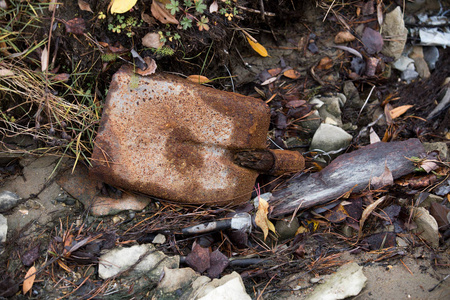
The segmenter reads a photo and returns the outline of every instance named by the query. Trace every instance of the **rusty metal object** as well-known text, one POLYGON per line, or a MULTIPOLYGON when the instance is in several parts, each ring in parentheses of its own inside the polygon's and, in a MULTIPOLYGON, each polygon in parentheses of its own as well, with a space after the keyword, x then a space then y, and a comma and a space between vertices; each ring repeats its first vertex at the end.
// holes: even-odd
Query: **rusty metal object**
POLYGON ((277 176, 285 174, 298 172, 304 169, 305 162, 303 157, 299 152, 282 150, 257 150, 241 151, 235 154, 234 162, 244 167, 251 168, 261 173, 273 175, 277 176))
POLYGON ((95 178, 112 185, 134 190, 161 198, 179 202, 199 204, 236 204, 249 199, 258 172, 238 165, 233 162, 234 153, 247 149, 265 149, 266 136, 270 120, 268 106, 263 102, 254 98, 208 88, 171 75, 158 75, 143 77, 133 74, 129 68, 123 68, 114 75, 106 101, 99 132, 96 138, 92 159, 93 168, 89 171, 95 178))

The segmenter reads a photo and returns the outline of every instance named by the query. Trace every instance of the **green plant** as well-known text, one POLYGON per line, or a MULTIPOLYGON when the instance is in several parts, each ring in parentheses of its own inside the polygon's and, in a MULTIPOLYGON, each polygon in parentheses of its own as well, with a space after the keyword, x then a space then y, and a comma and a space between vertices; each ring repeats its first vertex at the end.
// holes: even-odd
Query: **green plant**
POLYGON ((169 10, 171 14, 175 16, 178 12, 182 11, 184 15, 180 20, 180 24, 184 30, 191 28, 194 20, 197 21, 197 26, 200 31, 205 30, 209 30, 209 25, 206 24, 210 21, 206 16, 202 15, 207 8, 207 7, 203 2, 203 0, 191 1, 193 0, 184 0, 182 6, 180 6, 179 1, 175 0, 171 0, 166 6, 167 10, 169 10))
POLYGON ((125 30, 127 36, 130 37, 134 36, 135 34, 132 30, 137 27, 141 27, 143 23, 143 22, 142 18, 139 22, 137 18, 131 16, 125 19, 125 16, 118 14, 114 23, 112 23, 108 24, 108 30, 112 31, 114 33, 120 33, 125 30))
POLYGON ((220 14, 223 15, 230 21, 239 13, 237 7, 235 6, 233 6, 233 4, 231 0, 227 0, 222 3, 226 6, 224 7, 222 7, 219 11, 220 14))

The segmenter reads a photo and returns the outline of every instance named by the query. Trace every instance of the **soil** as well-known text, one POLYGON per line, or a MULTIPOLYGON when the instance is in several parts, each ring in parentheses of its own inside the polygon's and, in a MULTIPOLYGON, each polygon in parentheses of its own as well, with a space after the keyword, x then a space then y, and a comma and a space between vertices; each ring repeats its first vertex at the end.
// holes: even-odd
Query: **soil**
MULTIPOLYGON (((114 23, 116 17, 108 14, 105 20, 98 19, 96 15, 79 9, 76 1, 64 1, 55 13, 56 29, 52 33, 52 49, 58 48, 54 66, 63 72, 79 74, 83 91, 92 90, 100 102, 104 101, 112 76, 123 63, 131 64, 133 60, 128 51, 123 51, 122 58, 111 61, 102 60, 102 53, 92 46, 92 40, 105 43, 108 53, 120 48, 135 48, 142 57, 150 56, 157 61, 158 71, 186 75, 203 75, 211 79, 218 78, 209 85, 217 89, 230 91, 261 98, 266 101, 277 94, 269 103, 272 113, 270 135, 278 146, 286 148, 286 141, 293 136, 299 140, 294 149, 303 151, 311 138, 301 128, 301 123, 294 120, 309 113, 311 106, 294 112, 285 107, 290 100, 311 99, 312 95, 341 92, 343 82, 349 78, 350 57, 332 47, 334 37, 342 28, 333 15, 323 22, 326 10, 316 5, 317 1, 300 1, 293 10, 291 1, 265 1, 265 11, 275 13, 276 17, 261 19, 260 14, 242 12, 239 28, 250 28, 257 31, 253 36, 270 52, 270 57, 258 57, 231 22, 209 13, 211 31, 200 31, 195 28, 184 31, 172 25, 165 27, 157 22, 133 28, 134 37, 114 33, 108 29, 108 24, 114 23), (180 33, 180 41, 169 41, 166 45, 174 50, 175 55, 163 57, 142 46, 141 38, 150 31, 165 30, 170 27, 171 34, 180 33), (272 85, 261 85, 266 71, 287 66, 298 71, 301 79, 292 80, 284 78, 272 85), (86 21, 85 33, 76 35, 67 33, 67 22, 79 17, 86 21), (330 57, 334 63, 332 68, 316 71, 313 76, 310 71, 325 57, 330 57), (312 53, 307 47, 312 38, 320 52, 312 53), (288 124, 282 124, 280 113, 288 124)), ((3 254, 10 254, 9 263, 0 263, 0 283, 7 273, 22 277, 13 279, 18 283, 27 271, 20 263, 21 255, 39 244, 42 263, 47 260, 48 247, 63 230, 69 231, 69 224, 88 223, 92 234, 95 226, 120 233, 143 218, 158 210, 159 202, 154 202, 143 212, 123 212, 119 215, 100 218, 89 216, 83 205, 66 194, 54 180, 62 169, 70 168, 74 163, 74 159, 60 159, 63 148, 49 156, 16 154, 0 154, 2 166, 18 166, 12 173, 2 172, 0 191, 12 191, 27 200, 5 215, 8 220, 8 239, 3 254)), ((441 242, 441 247, 436 251, 414 237, 414 242, 393 258, 376 260, 386 252, 380 251, 357 251, 341 245, 335 247, 340 253, 327 268, 305 271, 305 266, 274 269, 266 268, 261 276, 243 276, 249 294, 256 299, 255 291, 264 289, 263 299, 304 299, 314 288, 310 278, 320 278, 333 272, 345 262, 354 261, 363 266, 363 271, 368 280, 367 285, 355 299, 445 299, 450 297, 450 279, 431 291, 450 271, 449 240, 441 242), (278 273, 278 277, 272 283, 269 279, 278 273)), ((394 70, 391 77, 379 76, 360 78, 354 82, 363 100, 374 83, 378 85, 374 107, 390 96, 399 98, 397 105, 416 104, 411 113, 418 117, 400 125, 392 140, 420 137, 422 141, 447 141, 442 134, 449 126, 449 114, 443 115, 432 125, 419 121, 430 112, 440 91, 440 84, 449 74, 450 49, 441 49, 441 62, 428 80, 421 80, 408 85, 398 82, 399 75, 394 70)), ((30 298, 41 299, 53 299, 61 296, 60 292, 52 288, 55 283, 53 271, 65 274, 63 268, 56 266, 43 272, 30 298)), ((352 122, 362 128, 372 120, 372 112, 363 114, 356 124, 359 108, 345 106, 342 117, 344 123, 352 122)), ((32 37, 38 41, 48 37, 48 29, 52 21, 52 14, 46 11, 42 15, 42 27, 32 32, 32 37)), ((9 137, 3 140, 19 149, 29 144, 34 149, 54 146, 43 141, 29 140, 22 142, 16 137, 9 137)), ((138 1, 137 6, 126 15, 140 20, 142 12, 151 15, 150 1, 138 1)), ((309 254, 343 242, 339 239, 323 241, 310 238, 311 250, 309 254)), ((94 12, 105 11, 110 1, 86 1, 94 12)), ((263 191, 267 191, 287 178, 272 182, 274 178, 262 177, 258 179, 262 186, 268 182, 263 191)), ((356 16, 351 4, 340 7, 339 12, 350 20, 356 16)), ((75 283, 85 268, 77 265, 77 272, 59 277, 75 283)), ((192 240, 179 242, 180 253, 185 255, 191 250, 192 240)), ((14 107, 18 100, 14 99, 9 102, 0 102, 2 112, 14 107)), ((373 127, 381 138, 386 133, 386 125, 373 127)), ((36 51, 27 63, 32 67, 37 67, 31 60, 41 60, 36 51)), ((193 221, 198 223, 210 221, 211 215, 203 219, 186 219, 181 222, 193 221)), ((259 9, 258 1, 247 1, 244 6, 259 9)), ((349 150, 356 149, 367 140, 355 140, 349 150)), ((12 109, 9 116, 21 119, 20 111, 12 109)), ((64 85, 55 85, 55 93, 63 94, 64 85)), ((385 1, 386 10, 392 8, 397 1, 385 1)), ((27 125, 36 129, 35 119, 29 117, 27 125)), ((393 200, 405 194, 390 190, 393 200)), ((303 261, 291 252, 288 259, 297 262, 303 261)), ((174 246, 165 248, 167 254, 175 254, 174 246)), ((339 226, 333 226, 331 230, 340 235, 339 226)), ((38 111, 38 106, 32 106, 30 115, 38 111)), ((67 95, 68 100, 76 101, 76 95, 67 95)), ((15 295, 15 299, 26 299, 24 295, 15 295)), ((241 274, 256 268, 238 270, 241 274)), ((129 240, 137 240, 137 236, 127 236, 129 240)), ((375 233, 377 222, 370 227, 375 233)), ((367 24, 377 23, 370 19, 367 24)))

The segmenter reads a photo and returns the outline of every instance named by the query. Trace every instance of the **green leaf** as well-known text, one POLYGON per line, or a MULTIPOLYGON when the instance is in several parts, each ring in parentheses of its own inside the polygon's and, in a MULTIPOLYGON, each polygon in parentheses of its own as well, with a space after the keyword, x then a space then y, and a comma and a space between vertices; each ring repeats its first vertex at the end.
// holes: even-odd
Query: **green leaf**
POLYGON ((187 9, 188 8, 192 6, 192 1, 190 0, 184 0, 184 5, 187 9))
POLYGON ((195 2, 195 8, 198 13, 202 14, 207 8, 207 7, 203 2, 203 0, 197 0, 199 1, 195 2))
POLYGON ((171 0, 171 2, 166 5, 166 8, 171 11, 169 12, 173 15, 175 15, 180 10, 178 6, 179 6, 179 2, 175 0, 171 0))
POLYGON ((185 30, 192 27, 192 20, 186 17, 183 17, 180 22, 180 23, 182 26, 183 30, 185 30))

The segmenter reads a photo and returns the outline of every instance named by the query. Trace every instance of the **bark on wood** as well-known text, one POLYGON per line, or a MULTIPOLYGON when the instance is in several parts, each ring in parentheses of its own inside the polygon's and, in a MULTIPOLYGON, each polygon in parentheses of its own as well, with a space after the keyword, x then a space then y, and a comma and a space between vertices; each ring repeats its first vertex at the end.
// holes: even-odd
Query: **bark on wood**
POLYGON ((381 176, 387 166, 395 179, 410 173, 414 171, 414 164, 408 158, 419 155, 425 152, 424 147, 418 139, 410 139, 405 141, 386 143, 381 142, 369 145, 350 153, 341 155, 320 172, 312 174, 303 174, 291 180, 278 190, 273 193, 269 203, 273 206, 272 216, 279 216, 292 213, 302 209, 325 203, 341 196, 351 190, 358 192, 368 187, 372 178, 381 176))

